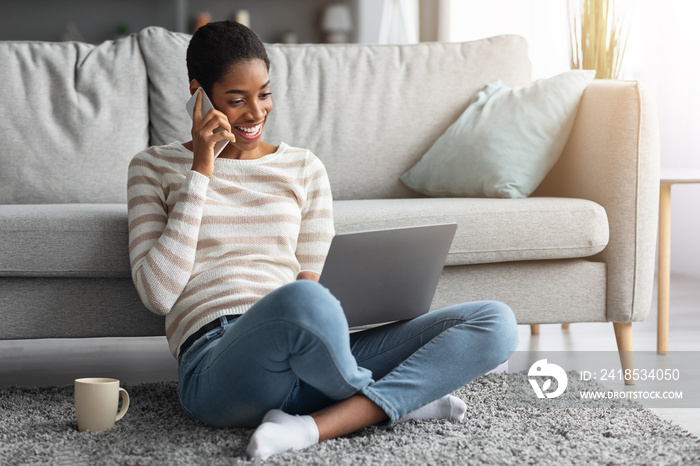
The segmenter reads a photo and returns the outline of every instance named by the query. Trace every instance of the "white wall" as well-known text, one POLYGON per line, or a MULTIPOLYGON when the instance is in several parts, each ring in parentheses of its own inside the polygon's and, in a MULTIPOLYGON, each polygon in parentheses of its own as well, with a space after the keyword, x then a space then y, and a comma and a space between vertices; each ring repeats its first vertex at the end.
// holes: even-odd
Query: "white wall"
POLYGON ((465 41, 479 39, 501 34, 519 34, 528 40, 530 56, 533 67, 533 79, 553 76, 570 68, 567 17, 567 0, 452 0, 450 6, 450 21, 449 28, 451 41, 465 41))
MULTIPOLYGON (((693 0, 637 0, 634 16, 634 30, 630 38, 634 45, 631 49, 629 76, 642 82, 654 92, 659 110, 661 139, 661 168, 700 169, 700 86, 696 85, 700 72, 700 37, 697 33, 697 21, 700 16, 700 2, 693 0)), ((677 185, 672 188, 672 213, 671 266, 672 272, 700 277, 700 184, 690 185, 677 185)))
MULTIPOLYGON (((696 31, 696 24, 700 15, 700 0, 617 0, 618 5, 629 13, 630 35, 622 78, 637 80, 651 90, 657 103, 660 122, 662 168, 693 169, 700 170, 700 84, 700 36, 696 31)), ((530 44, 530 55, 533 66, 533 79, 551 76, 569 68, 569 46, 567 1, 560 0, 451 0, 450 39, 456 41, 476 39, 504 33, 515 33, 524 36, 530 44)), ((700 185, 677 185, 672 188, 672 272, 700 277, 700 185)))

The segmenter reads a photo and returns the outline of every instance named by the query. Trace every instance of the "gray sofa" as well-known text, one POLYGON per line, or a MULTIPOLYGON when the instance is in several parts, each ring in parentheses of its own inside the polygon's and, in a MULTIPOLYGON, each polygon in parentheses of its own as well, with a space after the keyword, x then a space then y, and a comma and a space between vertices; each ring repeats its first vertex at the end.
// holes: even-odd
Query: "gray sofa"
MULTIPOLYGON (((650 94, 636 82, 593 81, 584 92, 574 126, 561 158, 532 197, 525 199, 426 198, 402 186, 399 176, 419 160, 441 133, 460 115, 473 95, 488 82, 498 79, 511 86, 527 85, 531 78, 526 42, 518 36, 503 36, 466 43, 431 43, 403 46, 338 45, 269 45, 274 105, 264 139, 309 148, 325 163, 332 184, 337 232, 453 221, 460 224, 434 302, 435 308, 466 300, 495 299, 511 305, 520 324, 579 322, 614 322, 620 349, 631 349, 631 323, 646 318, 651 304, 658 194, 658 123, 650 94)), ((131 281, 127 247, 126 176, 129 159, 147 146, 189 139, 189 120, 184 108, 189 92, 184 58, 189 36, 150 27, 127 38, 100 44, 20 42, 0 42, 0 238, 0 339, 164 335, 164 320, 144 309, 131 281)))

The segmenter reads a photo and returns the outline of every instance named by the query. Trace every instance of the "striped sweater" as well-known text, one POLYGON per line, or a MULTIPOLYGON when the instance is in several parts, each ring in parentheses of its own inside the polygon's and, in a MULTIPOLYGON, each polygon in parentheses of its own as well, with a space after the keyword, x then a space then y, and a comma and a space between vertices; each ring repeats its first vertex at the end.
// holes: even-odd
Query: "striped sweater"
POLYGON ((136 155, 129 165, 128 191, 129 252, 133 279, 140 298, 149 310, 165 316, 166 334, 172 354, 177 358, 181 344, 201 327, 221 316, 242 314, 267 293, 295 280, 298 273, 303 270, 320 273, 334 232, 331 191, 324 166, 310 151, 281 144, 276 152, 258 159, 246 160, 217 158, 211 179, 191 169, 192 153, 178 142, 150 148, 136 155))

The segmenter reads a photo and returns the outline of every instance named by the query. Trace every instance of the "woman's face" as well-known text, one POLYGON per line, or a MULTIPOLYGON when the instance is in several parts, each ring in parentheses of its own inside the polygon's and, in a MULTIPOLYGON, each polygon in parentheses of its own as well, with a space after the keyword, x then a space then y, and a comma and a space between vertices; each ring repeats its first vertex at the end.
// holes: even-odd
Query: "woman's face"
POLYGON ((236 63, 231 66, 221 79, 213 84, 210 98, 215 108, 227 115, 237 142, 232 145, 242 151, 255 151, 258 147, 266 120, 273 107, 270 89, 270 83, 266 65, 262 60, 253 59, 236 63))

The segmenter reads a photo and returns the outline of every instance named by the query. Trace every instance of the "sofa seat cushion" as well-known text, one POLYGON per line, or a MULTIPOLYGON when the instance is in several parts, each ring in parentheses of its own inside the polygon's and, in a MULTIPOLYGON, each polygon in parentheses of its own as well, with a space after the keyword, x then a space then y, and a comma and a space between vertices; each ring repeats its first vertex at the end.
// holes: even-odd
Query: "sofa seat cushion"
POLYGON ((0 257, 0 276, 51 277, 57 276, 70 277, 130 277, 130 268, 128 252, 127 204, 58 204, 40 205, 0 205, 0 235, 2 242, 0 257))
MULTIPOLYGON (((446 265, 459 265, 515 261, 575 258, 591 256, 605 248, 608 240, 608 224, 605 209, 590 200, 534 197, 525 199, 478 199, 444 198, 334 201, 336 229, 337 233, 425 224, 454 222, 459 225, 446 265)), ((0 276, 49 277, 131 277, 128 250, 127 204, 53 204, 49 205, 0 205, 0 235, 3 239, 0 254, 0 276)))
POLYGON ((334 206, 336 233, 427 224, 453 222, 459 225, 447 261, 447 265, 460 265, 516 261, 562 259, 587 257, 602 251, 608 243, 609 233, 607 216, 603 207, 594 202, 582 199, 533 197, 524 199, 444 198, 361 200, 335 201, 334 206))

